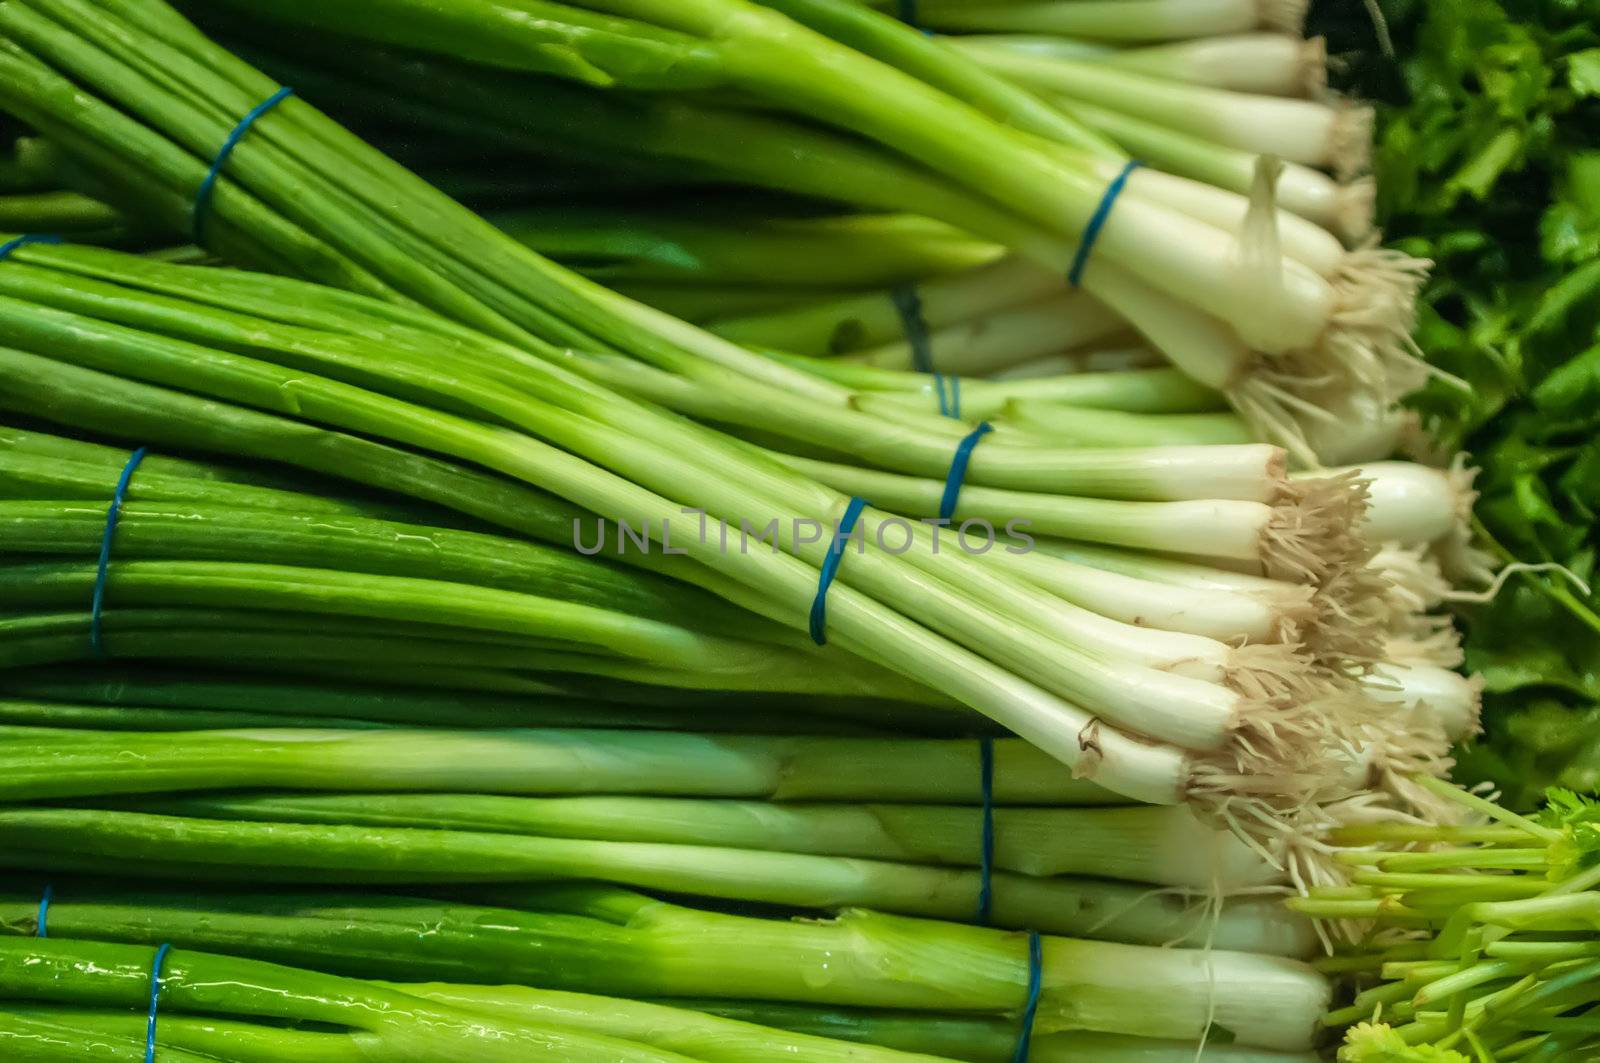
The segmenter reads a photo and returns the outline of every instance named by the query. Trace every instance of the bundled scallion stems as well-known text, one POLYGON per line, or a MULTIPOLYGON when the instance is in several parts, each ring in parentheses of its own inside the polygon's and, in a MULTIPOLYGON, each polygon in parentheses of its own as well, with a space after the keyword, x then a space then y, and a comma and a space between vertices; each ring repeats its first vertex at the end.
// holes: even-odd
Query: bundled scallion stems
POLYGON ((48 940, 0 940, 0 1043, 9 1059, 36 1061, 127 1060, 155 1057, 174 1062, 270 1063, 287 1059, 328 1061, 403 1060, 412 1063, 451 1063, 460 1059, 519 1061, 541 1055, 581 1063, 725 1063, 779 1057, 823 1063, 851 1060, 911 1063, 942 1058, 786 1032, 688 1010, 567 993, 445 985, 398 987, 206 952, 65 939, 53 935, 48 940))
POLYGON ((1294 955, 1307 946, 1305 928, 1273 915, 1274 897, 1229 903, 1215 927, 1192 899, 1278 893, 1285 880, 1279 862, 1182 808, 1111 805, 1116 795, 1070 779, 1057 763, 1016 740, 996 741, 992 873, 986 871, 978 741, 699 734, 621 730, 269 729, 137 733, 15 725, 5 729, 3 800, 0 827, 10 867, 105 873, 126 866, 140 874, 251 881, 425 884, 592 879, 746 901, 826 909, 843 903, 957 920, 991 915, 997 923, 1154 944, 1181 939, 1294 955))
MULTIPOLYGON (((159 907, 138 913, 142 925, 36 939, 0 938, 0 1041, 11 1059, 82 1060, 92 1044, 97 1058, 136 1059, 153 1043, 164 1060, 270 1063, 280 1060, 399 1060, 441 1063, 462 1059, 519 1061, 541 1052, 566 1060, 636 1063, 736 1063, 763 1058, 870 1063, 1004 1060, 1015 1026, 998 1014, 983 1015, 979 1001, 1008 1001, 1027 990, 1005 983, 1028 970, 1011 962, 965 976, 965 985, 905 985, 889 995, 922 1002, 955 1000, 958 1012, 886 1012, 739 1001, 632 1001, 569 991, 454 981, 369 981, 208 951, 111 943, 169 930, 181 941, 232 936, 241 925, 278 926, 274 947, 251 941, 245 951, 271 951, 325 961, 322 934, 417 940, 417 919, 432 910, 439 931, 454 936, 457 916, 520 917, 508 909, 474 909, 374 897, 334 929, 333 906, 317 910, 315 898, 289 899, 271 916, 236 916, 219 905, 215 933, 176 908, 166 920, 159 907), (808 1034, 805 1026, 834 1026, 838 1033, 808 1034), (974 985, 990 996, 954 997, 974 985)), ((1031 1060, 1070 1060, 1090 1051, 1098 1061, 1195 1059, 1194 1042, 1100 1033, 1103 1025, 1197 1036, 1209 1010, 1236 1023, 1234 1044, 1202 1055, 1220 1063, 1306 1063, 1315 1008, 1329 997, 1325 981, 1306 967, 1244 957, 1049 941, 1050 989, 1042 998, 1031 1060), (1071 966, 1087 962, 1121 976, 1086 985, 1071 966)), ((917 940, 923 926, 909 922, 893 930, 906 945, 970 957, 982 950, 967 941, 917 940)), ((775 964, 728 969, 750 991, 779 989, 787 982, 775 964)), ((506 969, 507 949, 489 946, 462 958, 473 976, 506 969)), ((733 918, 726 943, 730 949, 761 948, 764 935, 733 918)), ((641 898, 597 898, 594 905, 618 915, 628 905, 659 905, 641 898)), ((574 956, 573 969, 595 970, 598 954, 574 956)), ((646 972, 636 985, 679 985, 670 975, 655 981, 646 972)), ((845 977, 855 989, 872 985, 872 977, 845 977)), ((62 904, 57 928, 77 922, 62 904)), ((114 917, 114 911, 86 906, 82 913, 114 917)), ((414 969, 399 952, 394 969, 414 969)))
MULTIPOLYGON (((1034 520, 1037 533, 1146 551, 1179 549, 1255 571, 1239 596, 1192 593, 1208 615, 1158 626, 1143 602, 1180 616, 1169 580, 1127 576, 1010 540, 977 545, 913 519, 937 510, 937 479, 962 433, 934 418, 925 431, 852 413, 917 477, 799 459, 683 421, 571 371, 581 363, 656 376, 718 414, 739 409, 742 385, 694 381, 613 356, 574 356, 527 336, 516 347, 402 306, 285 279, 162 263, 95 249, 30 245, 16 251, 0 268, 0 363, 6 405, 87 432, 291 465, 399 493, 546 539, 572 534, 589 551, 631 533, 675 552, 650 562, 791 629, 805 627, 830 547, 825 533, 853 493, 880 496, 859 527, 874 549, 849 546, 825 606, 829 642, 906 678, 854 690, 905 699, 927 686, 987 714, 1092 779, 1130 797, 1165 804, 1192 802, 1230 816, 1256 806, 1296 808, 1345 793, 1368 777, 1369 760, 1409 762, 1432 751, 1345 677, 1363 633, 1337 619, 1340 587, 1366 563, 1357 480, 1286 478, 1281 450, 1255 445, 1090 450, 990 444, 975 454, 958 519, 1034 520), (579 506, 577 526, 552 532, 550 511, 527 498, 532 485, 579 506), (1301 626, 1328 633, 1310 650, 1295 641, 1301 626), (584 529, 583 513, 605 519, 613 533, 584 529), (495 472, 453 475, 463 461, 495 472)), ((628 618, 616 637, 565 626, 592 617, 575 603, 549 605, 550 579, 523 598, 483 540, 441 531, 410 548, 405 530, 350 517, 339 536, 295 536, 319 518, 263 511, 214 512, 231 529, 208 538, 203 492, 164 515, 132 495, 126 512, 131 554, 114 552, 104 591, 111 610, 249 607, 269 614, 322 612, 337 632, 342 617, 544 640, 548 671, 562 671, 568 650, 582 659, 567 670, 646 682, 676 664, 692 687, 698 672, 738 672, 738 652, 760 629, 687 636, 628 618), (393 542, 366 560, 362 540, 393 542)), ((83 635, 101 519, 96 506, 50 504, 85 492, 60 486, 23 492, 12 548, 58 555, 67 541, 82 560, 15 564, 6 574, 31 604, 72 615, 61 635, 83 635)), ((813 678, 795 634, 777 630, 745 664, 753 687, 780 691, 785 645, 804 689, 841 693, 868 664, 813 678)), ((489 645, 483 668, 517 667, 489 645)), ((168 490, 151 468, 153 498, 168 490)))
MULTIPOLYGON (((427 138, 550 150, 665 158, 700 175, 940 219, 1008 246, 1056 278, 1068 273, 1083 233, 1132 152, 1152 164, 1131 173, 1073 278, 1194 378, 1226 393, 1258 428, 1308 455, 1356 418, 1381 430, 1391 401, 1420 382, 1406 339, 1421 264, 1389 251, 1345 248, 1338 233, 1361 239, 1371 207, 1364 184, 1348 195, 1313 166, 1360 170, 1370 126, 1361 110, 1189 82, 1135 64, 1089 62, 1000 44, 952 46, 843 0, 785 0, 762 7, 738 0, 667 6, 622 1, 551 5, 536 24, 491 0, 456 6, 437 26, 392 9, 388 0, 332 8, 306 3, 228 6, 264 23, 202 12, 251 48, 267 48, 269 69, 340 108, 370 115, 374 131, 400 124, 427 138), (755 97, 777 114, 718 109, 701 102, 716 92, 755 97), (1285 175, 1257 165, 1261 154, 1297 161, 1285 175), (440 59, 385 53, 388 44, 444 54, 440 59), (308 27, 364 39, 375 47, 295 30, 308 27), (644 91, 631 99, 606 91, 619 87, 644 91)), ((1245 43, 1240 57, 1212 58, 1217 65, 1282 64, 1275 52, 1245 43)))

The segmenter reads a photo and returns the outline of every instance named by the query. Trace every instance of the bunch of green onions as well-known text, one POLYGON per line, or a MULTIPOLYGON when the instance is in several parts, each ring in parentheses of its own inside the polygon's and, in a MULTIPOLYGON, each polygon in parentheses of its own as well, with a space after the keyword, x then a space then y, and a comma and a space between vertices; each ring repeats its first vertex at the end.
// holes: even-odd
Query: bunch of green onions
POLYGON ((55 1061, 160 1059, 172 1063, 271 1063, 288 1059, 339 1062, 379 1059, 423 1063, 454 1063, 460 1059, 520 1061, 539 1055, 582 1063, 741 1063, 750 1059, 778 1057, 824 1063, 932 1063, 941 1058, 781 1031, 683 1009, 573 994, 454 985, 392 986, 207 952, 52 938, 0 940, 0 1042, 9 1060, 55 1061))
MULTIPOLYGON (((957 920, 990 914, 998 924, 1153 942, 1191 935, 1206 924, 1198 913, 1184 926, 1186 898, 1272 893, 1285 883, 1281 862, 1180 808, 1108 805, 1116 796, 1070 779, 1055 762, 1013 739, 994 743, 994 849, 986 854, 977 741, 704 734, 618 730, 268 729, 142 733, 7 727, 0 827, 12 868, 106 873, 130 860, 139 874, 256 881, 426 884, 588 878, 723 898, 814 908, 851 904, 957 920), (922 777, 937 764, 947 773, 935 781, 922 777)), ((1283 922, 1260 919, 1261 904, 1244 904, 1227 933, 1283 922)))
MULTIPOLYGON (((690 6, 619 0, 584 5, 540 4, 536 20, 491 0, 436 11, 377 0, 359 5, 280 4, 252 14, 320 31, 249 35, 277 46, 286 38, 315 52, 312 68, 343 62, 385 82, 384 107, 403 78, 329 34, 377 35, 381 44, 445 51, 482 90, 425 80, 428 106, 476 99, 502 123, 530 74, 584 85, 634 89, 674 107, 677 92, 751 97, 865 148, 862 182, 882 190, 902 169, 928 189, 928 201, 877 202, 874 209, 911 210, 997 241, 1061 272, 1126 158, 1110 142, 1047 102, 910 28, 841 0, 793 0, 775 10, 738 0, 702 0, 690 6)), ((1404 340, 1417 281, 1415 263, 1383 251, 1347 251, 1320 226, 1275 208, 1261 180, 1251 196, 1147 169, 1136 172, 1100 231, 1082 283, 1200 381, 1227 390, 1248 417, 1294 439, 1312 391, 1335 407, 1360 394, 1386 401, 1415 383, 1404 340)), ((272 94, 276 84, 223 57, 158 3, 99 5, 78 0, 32 0, 8 13, 3 31, 24 53, 11 59, 5 104, 134 199, 165 199, 174 227, 185 227, 176 155, 158 164, 148 151, 128 152, 148 122, 204 157, 226 134, 226 124, 272 94), (147 76, 156 70, 192 85, 189 115, 156 101, 167 89, 147 76), (95 91, 69 104, 57 92, 62 75, 95 91), (107 102, 139 115, 136 123, 100 112, 107 102), (168 189, 161 198, 135 191, 153 179, 168 189), (218 95, 211 81, 232 78, 233 89, 218 95), (136 45, 120 54, 109 34, 136 45)), ((297 268, 327 280, 370 288, 375 279, 470 323, 542 331, 511 293, 467 284, 478 310, 419 274, 421 259, 402 277, 345 238, 336 236, 334 260, 302 246, 297 268)), ((498 264, 477 255, 471 267, 506 279, 544 307, 571 284, 525 257, 498 264)), ((734 366, 729 352, 697 334, 633 314, 636 322, 680 352, 734 366)), ((233 241, 224 222, 212 238, 236 259, 266 265, 284 251, 233 241)), ((580 308, 598 295, 589 290, 559 311, 569 324, 592 329, 597 322, 580 308)), ((772 383, 775 371, 737 359, 740 372, 772 383)), ((306 234, 307 215, 265 193, 306 234)), ((413 213, 413 226, 432 227, 430 210, 413 213)), ((242 162, 230 176, 251 188, 242 162)), ((536 109, 563 109, 546 95, 536 109)), ((303 242, 282 229, 273 238, 303 242)), ((607 317, 625 309, 611 300, 607 317)))
MULTIPOLYGON (((1344 646, 1365 643, 1320 594, 1366 563, 1356 480, 1286 478, 1278 449, 1257 445, 1089 449, 990 444, 975 455, 956 520, 1031 518, 1040 533, 1149 551, 1182 550, 1247 568, 1232 596, 1194 587, 1185 610, 1172 580, 1118 573, 1044 549, 938 550, 937 530, 909 519, 937 508, 938 481, 764 450, 607 390, 570 368, 586 361, 529 340, 515 348, 412 309, 280 278, 164 263, 88 248, 25 246, 0 268, 0 363, 7 406, 75 429, 238 458, 266 458, 446 506, 547 540, 572 533, 531 486, 662 542, 664 517, 702 511, 735 530, 774 524, 776 544, 722 549, 716 535, 673 537, 676 554, 652 563, 790 629, 805 625, 828 544, 802 538, 794 519, 836 519, 851 493, 875 498, 861 529, 880 538, 889 523, 906 528, 918 547, 902 553, 851 549, 827 605, 829 642, 906 678, 854 689, 912 701, 921 687, 942 689, 1119 793, 1164 804, 1286 798, 1292 808, 1367 777, 1337 751, 1353 742, 1385 759, 1394 716, 1343 679, 1344 646), (1326 656, 1295 642, 1302 624, 1333 648, 1326 656), (463 462, 496 472, 455 475, 463 462)), ((128 528, 150 521, 186 531, 155 531, 149 559, 117 553, 105 588, 112 606, 219 606, 235 592, 184 565, 248 564, 232 531, 187 547, 208 534, 178 511, 146 515, 135 493, 128 528)), ((12 569, 47 609, 89 600, 100 517, 93 506, 51 506, 55 486, 25 493, 49 528, 31 538, 19 524, 16 547, 53 553, 73 522, 86 561, 39 584, 33 565, 12 569)), ((491 630, 489 599, 515 592, 473 588, 489 561, 443 559, 461 600, 441 600, 422 587, 405 617, 394 603, 353 605, 366 576, 344 571, 345 615, 423 624, 430 612, 456 625, 491 630)), ((867 417, 887 452, 925 476, 943 467, 960 434, 934 419, 927 435, 867 417)), ((285 561, 331 563, 340 550, 314 536, 274 548, 285 561)), ((739 388, 701 379, 688 397, 732 412, 741 405, 739 388)), ((255 580, 256 609, 304 611, 287 587, 255 580)), ((257 512, 229 517, 237 525, 308 528, 321 518, 257 512)), ((669 661, 659 656, 642 671, 606 662, 599 674, 644 682, 669 661)), ((796 677, 821 693, 838 692, 865 664, 836 677, 796 677)), ((686 673, 727 670, 733 659, 686 656, 686 673)), ((355 538, 394 538, 393 529, 349 519, 355 538)), ((677 379, 633 361, 593 359, 594 364, 677 379)), ((776 653, 746 662, 758 671, 785 667, 776 653)), ((786 630, 767 640, 807 657, 786 630)), ((409 548, 400 542, 383 550, 394 566, 409 548)))
MULTIPOLYGON (((622 891, 586 886, 497 890, 488 905, 382 895, 213 892, 200 901, 182 891, 134 893, 67 883, 47 905, 48 937, 202 949, 369 979, 474 1011, 474 1003, 524 1007, 603 1002, 580 994, 655 1001, 772 1026, 980 1063, 1009 1056, 1030 979, 1027 936, 855 910, 824 922, 765 919, 696 910, 622 891)), ((1116 1051, 1105 1059, 1191 1059, 1207 1029, 1246 1060, 1308 1059, 1318 1011, 1330 1000, 1327 980, 1300 962, 1233 951, 1137 947, 1046 936, 1030 1059, 1065 1059, 1094 1045, 1116 1051)), ((32 934, 38 925, 39 898, 8 894, 0 904, 0 927, 13 934, 32 934)), ((614 999, 602 1005, 626 1017, 629 1007, 614 999)), ((23 952, 27 943, 7 938, 0 945, 23 952)))
POLYGON ((208 669, 191 660, 171 665, 120 665, 112 658, 89 670, 79 664, 11 669, 0 674, 0 725, 116 731, 181 731, 265 727, 329 727, 346 730, 441 726, 471 730, 513 727, 610 728, 847 736, 974 736, 988 733, 980 716, 964 711, 942 713, 929 706, 864 698, 689 690, 574 675, 530 677, 513 673, 430 667, 388 658, 317 666, 292 654, 275 658, 244 653, 208 669))

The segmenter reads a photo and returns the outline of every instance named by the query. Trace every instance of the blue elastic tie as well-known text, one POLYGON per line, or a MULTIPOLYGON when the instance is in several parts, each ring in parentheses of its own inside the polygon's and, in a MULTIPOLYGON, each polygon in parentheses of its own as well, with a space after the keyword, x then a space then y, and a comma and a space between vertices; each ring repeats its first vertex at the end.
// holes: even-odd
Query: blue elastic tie
POLYGON ((910 348, 912 366, 918 372, 934 376, 941 415, 960 418, 960 404, 959 377, 947 377, 937 371, 933 363, 930 334, 924 314, 921 299, 914 285, 900 285, 890 291, 891 299, 901 318, 904 333, 910 348))
POLYGON ((826 645, 826 599, 828 591, 835 577, 845 545, 849 540, 863 510, 869 503, 861 497, 852 497, 844 512, 819 574, 819 584, 810 615, 810 635, 817 645, 826 645))
POLYGON ((981 873, 978 908, 978 921, 988 926, 992 921, 993 877, 995 846, 994 802, 993 791, 995 754, 994 739, 985 737, 980 742, 980 771, 982 804, 981 873))
POLYGON ((116 486, 113 498, 108 508, 93 592, 90 634, 91 647, 97 657, 105 657, 102 635, 102 615, 112 542, 126 492, 132 477, 146 453, 146 448, 140 447, 131 454, 123 469, 116 486))
POLYGON ((1036 931, 1029 931, 1029 980, 1027 1001, 1021 1020, 1021 1030, 1012 1063, 1028 1063, 1031 1045, 1031 1038, 1042 989, 1043 953, 1041 935, 1036 931))
POLYGON ((245 115, 234 128, 222 144, 195 195, 192 213, 192 231, 195 244, 202 244, 204 222, 217 181, 231 153, 255 122, 288 97, 294 94, 294 89, 285 85, 245 115))
POLYGON ((47 928, 48 910, 53 897, 53 889, 52 885, 46 885, 43 890, 38 910, 36 938, 48 938, 47 928))
POLYGON ((982 437, 994 430, 988 422, 982 422, 970 433, 961 440, 955 451, 940 504, 939 517, 947 522, 953 516, 973 451, 982 437))
POLYGON ((145 1063, 155 1063, 157 1017, 163 965, 172 947, 170 943, 164 943, 157 949, 152 969, 147 1030, 147 1040, 145 1052, 145 1063))
POLYGON ((25 234, 16 237, 0 245, 0 261, 4 261, 14 252, 22 247, 29 245, 52 245, 64 243, 62 236, 51 234, 25 234))
POLYGON ((914 285, 907 284, 898 286, 891 290, 891 299, 901 319, 904 334, 909 344, 913 369, 923 373, 934 373, 931 351, 931 341, 920 297, 914 285))
POLYGON ((1116 202, 1133 171, 1143 165, 1139 160, 1130 160, 1107 187, 1083 234, 1068 273, 1068 281, 1074 289, 1080 286, 1082 277, 1095 244, 1116 202))

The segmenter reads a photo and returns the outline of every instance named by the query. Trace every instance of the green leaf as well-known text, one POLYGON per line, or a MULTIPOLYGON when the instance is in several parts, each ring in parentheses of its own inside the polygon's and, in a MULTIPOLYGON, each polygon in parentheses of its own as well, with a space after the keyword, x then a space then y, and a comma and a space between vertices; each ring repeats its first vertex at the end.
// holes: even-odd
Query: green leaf
POLYGON ((1568 67, 1568 83, 1572 90, 1581 96, 1600 96, 1600 48, 1593 48, 1571 54, 1567 57, 1568 67))
POLYGON ((1363 1023, 1354 1027, 1347 1033, 1345 1045, 1339 1049, 1338 1058, 1341 1063, 1472 1063, 1467 1057, 1455 1051, 1427 1045, 1409 1045, 1397 1031, 1384 1024, 1363 1023))

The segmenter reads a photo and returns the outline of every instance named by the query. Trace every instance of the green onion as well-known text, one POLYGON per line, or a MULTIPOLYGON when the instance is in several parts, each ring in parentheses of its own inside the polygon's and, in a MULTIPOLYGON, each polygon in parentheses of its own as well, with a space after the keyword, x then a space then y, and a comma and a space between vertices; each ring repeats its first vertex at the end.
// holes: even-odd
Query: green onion
POLYGON ((964 49, 995 49, 1039 57, 1101 63, 1168 79, 1249 93, 1318 98, 1326 89, 1326 44, 1321 38, 1303 39, 1288 33, 1248 33, 1228 36, 1198 37, 1166 44, 1121 49, 1089 41, 1057 36, 995 34, 951 37, 948 42, 964 49))
MULTIPOLYGON (((10 799, 219 786, 314 786, 337 789, 462 789, 485 793, 644 793, 807 800, 972 802, 980 792, 978 744, 974 741, 718 735, 650 731, 508 730, 485 733, 428 729, 353 731, 283 729, 189 734, 82 734, 48 757, 76 756, 95 768, 68 777, 19 747, 4 751, 18 773, 4 780, 10 799)), ((1103 804, 1117 800, 1112 794, 1073 778, 1051 759, 1021 741, 997 740, 995 799, 1004 804, 1103 804)))
MULTIPOLYGON (((427 36, 396 19, 393 32, 425 48, 447 38, 485 62, 594 81, 618 77, 646 88, 741 87, 791 110, 863 134, 928 165, 948 182, 992 198, 1012 213, 972 227, 996 235, 1057 269, 1070 255, 1023 232, 1044 233, 1045 241, 1069 245, 1103 196, 1105 171, 1064 145, 1051 149, 1017 137, 927 85, 771 13, 733 0, 709 0, 670 9, 617 1, 601 16, 554 4, 572 17, 520 28, 537 47, 559 41, 565 61, 512 59, 515 49, 494 36, 506 27, 491 9, 463 8, 451 15, 448 38, 427 36), (598 16, 605 32, 583 39, 579 30, 598 16)), ((1231 386, 1246 413, 1290 437, 1302 412, 1284 398, 1285 377, 1272 386, 1254 375, 1250 345, 1272 356, 1314 349, 1324 365, 1315 372, 1290 360, 1289 378, 1327 379, 1330 365, 1350 372, 1351 385, 1389 397, 1407 365, 1401 338, 1417 270, 1394 255, 1363 251, 1347 257, 1332 282, 1297 262, 1251 254, 1242 265, 1236 241, 1258 242, 1254 228, 1204 212, 1202 217, 1136 190, 1125 197, 1101 237, 1089 285, 1207 383, 1231 386), (1384 314, 1352 313, 1382 305, 1384 314)), ((636 354, 662 355, 662 340, 771 383, 781 376, 697 335, 580 286, 535 260, 497 253, 468 265, 437 258, 425 232, 444 207, 406 191, 409 215, 397 228, 379 221, 399 200, 371 204, 313 154, 267 162, 271 133, 251 143, 261 163, 235 162, 229 176, 328 237, 367 269, 357 272, 330 262, 313 275, 379 292, 370 270, 455 317, 509 337, 508 327, 530 329, 560 343, 586 331, 603 342, 626 338, 636 354), (391 241, 379 247, 350 226, 357 218, 391 227, 391 241), (310 181, 332 198, 281 196, 284 179, 310 181), (517 277, 515 292, 491 277, 517 277), (403 247, 415 253, 404 263, 393 252, 403 247)), ((135 52, 97 51, 101 23, 71 9, 72 0, 35 0, 64 23, 19 14, 7 32, 114 97, 135 91, 146 119, 165 125, 193 152, 217 143, 223 113, 239 114, 271 90, 270 83, 208 46, 173 19, 156 19, 135 52), (172 93, 135 68, 141 64, 188 87, 172 93), (86 35, 82 47, 68 46, 61 25, 86 35), (219 74, 248 89, 220 91, 219 74)), ((81 141, 87 116, 49 112, 42 70, 15 72, 28 84, 13 101, 31 120, 81 141)), ((268 122, 334 144, 333 131, 295 100, 268 122)), ((911 50, 916 34, 882 19, 872 34, 911 50)), ((962 207, 921 212, 967 226, 975 215, 962 207)), ((318 22, 334 15, 302 5, 274 13, 318 22)), ((178 175, 178 156, 168 152, 167 188, 178 175)), ((368 176, 399 174, 366 158, 368 176)), ((305 243, 282 227, 273 239, 305 243)))
MULTIPOLYGON (((196 904, 179 894, 138 895, 137 903, 62 895, 51 906, 52 927, 60 933, 123 941, 171 940, 183 947, 226 949, 401 983, 419 980, 529 985, 568 991, 910 1009, 932 1019, 951 1011, 986 1016, 1012 1013, 1027 998, 1027 936, 852 909, 835 920, 790 922, 700 912, 625 892, 581 886, 527 890, 530 911, 465 906, 401 897, 229 895, 196 904)), ((1241 1044, 1308 1048, 1317 1012, 1329 999, 1328 982, 1298 961, 1235 952, 1149 947, 1050 937, 1044 941, 1037 1033, 1081 1029, 1198 1039, 1207 1021, 1207 972, 1216 977, 1217 1022, 1235 1032, 1241 1044), (1274 1008, 1248 1007, 1250 993, 1269 994, 1274 1008)), ((17 933, 33 916, 20 900, 5 907, 4 925, 17 933)))
MULTIPOLYGON (((400 1058, 430 1063, 460 1058, 463 1051, 482 1061, 521 1060, 539 1052, 579 1063, 680 1063, 697 1058, 638 1042, 563 1026, 536 1024, 524 1017, 457 1008, 382 986, 253 961, 176 949, 164 959, 159 1004, 164 1014, 213 1014, 326 1025, 342 1032, 368 1058, 400 1058)), ((143 1008, 151 992, 152 953, 143 947, 51 939, 34 941, 0 940, 0 997, 78 1006, 143 1008)), ((17 1024, 65 1039, 84 1036, 65 1011, 55 1023, 23 1013, 17 1024)), ((791 1034, 775 1034, 765 1043, 809 1044, 813 1052, 796 1058, 837 1059, 842 1049, 791 1034)), ((146 1020, 132 1015, 114 1027, 125 1036, 122 1045, 144 1047, 139 1032, 146 1020)), ((602 1014, 615 1005, 619 1020, 634 1007, 591 998, 583 1003, 602 1014)), ((679 1023, 689 1028, 722 1028, 722 1023, 685 1013, 679 1023)), ((857 1048, 884 1061, 934 1058, 857 1048)), ((273 1046, 280 1053, 305 1041, 293 1034, 273 1046)), ((760 1029, 729 1023, 728 1028, 759 1039, 760 1029)), ((179 1022, 176 1033, 181 1044, 193 1026, 179 1022)), ((270 1036, 268 1026, 240 1047, 270 1036)), ((221 1031, 201 1034, 215 1048, 221 1031)))
MULTIPOLYGON (((935 1051, 972 1063, 1012 1063, 1018 1029, 1013 1021, 949 1015, 932 1016, 905 1012, 832 1009, 776 1004, 674 999, 673 1004, 786 1029, 888 1046, 907 1051, 935 1051)), ((1109 1063, 1192 1063, 1198 1056, 1194 1042, 1167 1041, 1113 1034, 1065 1032, 1032 1036, 1029 1059, 1035 1063, 1072 1063, 1087 1059, 1109 1063)), ((1315 1055, 1218 1044, 1219 1031, 1213 1030, 1198 1058, 1206 1063, 1314 1063, 1315 1055)))
MULTIPOLYGON (((1305 4, 1292 0, 1226 0, 1215 3, 1193 4, 1177 0, 1073 0, 1070 4, 1040 0, 989 0, 983 3, 968 3, 961 0, 919 0, 919 16, 932 28, 965 30, 1005 30, 1072 35, 1108 41, 1167 40, 1245 32, 1259 28, 1287 34, 1299 34, 1305 14, 1305 4)), ((888 6, 886 0, 868 0, 878 7, 888 6)))
POLYGON ((1032 89, 1065 97, 1069 115, 1078 100, 1143 119, 1173 126, 1229 147, 1274 156, 1309 167, 1359 174, 1367 166, 1372 116, 1364 109, 1172 81, 1158 73, 1137 68, 979 47, 968 52, 986 67, 1032 89))

